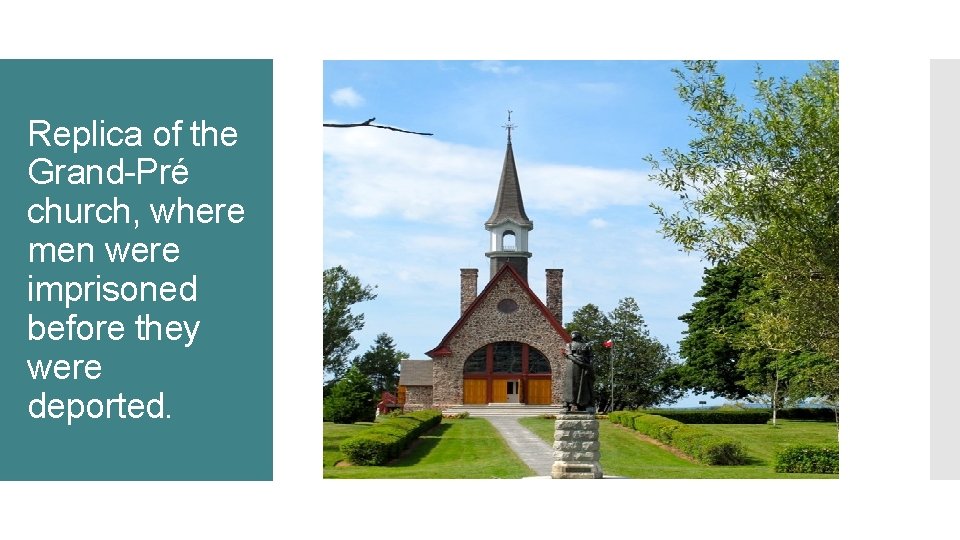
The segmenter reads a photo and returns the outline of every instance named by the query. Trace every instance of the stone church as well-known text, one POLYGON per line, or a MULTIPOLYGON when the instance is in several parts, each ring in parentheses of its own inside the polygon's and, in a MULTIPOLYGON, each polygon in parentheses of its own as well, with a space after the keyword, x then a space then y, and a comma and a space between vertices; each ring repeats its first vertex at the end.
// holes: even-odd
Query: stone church
POLYGON ((406 410, 498 403, 512 403, 532 405, 557 405, 562 403, 561 379, 564 366, 564 346, 571 339, 562 326, 562 269, 546 269, 545 303, 528 286, 528 262, 532 255, 528 241, 534 224, 525 213, 511 139, 511 126, 508 122, 506 152, 492 213, 484 225, 490 236, 489 252, 490 278, 478 295, 478 268, 460 269, 460 316, 436 347, 426 353, 431 360, 404 360, 401 364, 399 388, 401 402, 406 410))

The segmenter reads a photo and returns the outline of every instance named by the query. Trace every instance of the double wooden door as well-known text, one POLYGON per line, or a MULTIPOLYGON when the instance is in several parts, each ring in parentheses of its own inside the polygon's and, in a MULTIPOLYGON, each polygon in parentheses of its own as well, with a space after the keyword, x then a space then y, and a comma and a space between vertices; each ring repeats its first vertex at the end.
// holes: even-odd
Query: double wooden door
POLYGON ((542 379, 529 379, 525 381, 520 379, 481 379, 464 379, 464 394, 463 403, 467 405, 494 403, 522 403, 534 405, 548 405, 552 403, 551 380, 546 378, 542 379), (491 384, 489 386, 492 395, 488 396, 488 380, 491 384))

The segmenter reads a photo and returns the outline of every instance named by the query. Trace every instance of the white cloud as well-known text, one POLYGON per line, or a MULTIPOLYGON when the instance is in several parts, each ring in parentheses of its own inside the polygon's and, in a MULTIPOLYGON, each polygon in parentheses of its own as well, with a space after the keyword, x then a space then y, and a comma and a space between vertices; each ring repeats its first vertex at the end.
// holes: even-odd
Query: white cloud
POLYGON ((496 191, 496 180, 491 181, 489 176, 499 177, 499 160, 493 152, 445 143, 426 137, 368 128, 327 131, 324 138, 324 208, 356 218, 373 218, 383 216, 394 216, 416 221, 434 221, 447 224, 474 224, 482 210, 491 204, 496 191))
POLYGON ((601 229, 606 228, 609 224, 607 221, 601 218, 595 218, 588 221, 591 228, 597 229, 601 229))
POLYGON ((456 234, 452 236, 430 235, 421 235, 410 237, 407 247, 412 250, 417 251, 436 250, 445 253, 451 253, 466 252, 474 246, 475 242, 461 234, 456 234))
POLYGON ((474 67, 480 71, 492 73, 497 75, 508 74, 515 74, 521 72, 522 68, 516 64, 511 66, 502 61, 481 61, 473 64, 474 67))
POLYGON ((327 228, 329 229, 325 229, 324 234, 332 238, 348 239, 356 237, 356 233, 351 230, 334 230, 327 228))
MULTIPOLYGON (((503 150, 490 150, 449 143, 432 138, 366 128, 331 130, 324 133, 324 190, 325 210, 342 213, 355 218, 394 216, 413 221, 425 221, 469 227, 486 218, 492 207, 503 162, 503 150)), ((617 205, 646 205, 653 201, 664 201, 668 196, 663 190, 648 180, 646 174, 640 171, 525 162, 518 158, 518 171, 528 214, 547 212, 578 215, 617 205)))
POLYGON ((351 87, 345 87, 336 90, 331 93, 330 98, 335 105, 347 107, 358 107, 364 104, 364 98, 351 87))

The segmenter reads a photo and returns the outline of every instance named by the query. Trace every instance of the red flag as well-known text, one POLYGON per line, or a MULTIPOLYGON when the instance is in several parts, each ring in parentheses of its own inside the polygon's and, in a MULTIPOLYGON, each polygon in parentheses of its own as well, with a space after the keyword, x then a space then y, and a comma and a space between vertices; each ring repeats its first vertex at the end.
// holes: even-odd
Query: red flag
POLYGON ((613 342, 612 340, 608 340, 604 342, 603 345, 606 348, 612 348, 613 344, 613 342))

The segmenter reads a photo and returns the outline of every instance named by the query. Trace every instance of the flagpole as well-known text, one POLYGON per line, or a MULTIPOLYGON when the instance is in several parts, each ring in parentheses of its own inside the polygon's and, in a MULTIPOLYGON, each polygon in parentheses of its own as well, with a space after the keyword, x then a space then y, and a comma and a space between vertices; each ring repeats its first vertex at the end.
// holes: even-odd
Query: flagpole
POLYGON ((610 373, 610 399, 609 412, 613 412, 613 400, 614 396, 613 392, 614 376, 614 358, 615 352, 614 347, 614 343, 612 339, 609 339, 603 343, 603 346, 610 349, 609 365, 610 373))
POLYGON ((614 396, 613 390, 614 378, 614 367, 613 363, 614 361, 615 349, 613 344, 611 342, 610 361, 610 400, 611 400, 609 412, 613 412, 613 408, 614 402, 613 400, 614 396))

